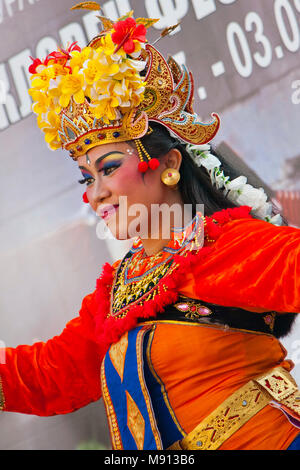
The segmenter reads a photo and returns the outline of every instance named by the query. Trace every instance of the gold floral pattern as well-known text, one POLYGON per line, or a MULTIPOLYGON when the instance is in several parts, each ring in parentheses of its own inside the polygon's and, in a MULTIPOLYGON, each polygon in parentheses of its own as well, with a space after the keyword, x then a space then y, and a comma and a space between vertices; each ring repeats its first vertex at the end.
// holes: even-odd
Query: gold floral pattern
POLYGON ((204 232, 203 227, 205 223, 202 214, 198 213, 191 222, 184 228, 174 230, 172 238, 168 245, 156 255, 145 257, 144 249, 140 240, 136 241, 127 256, 125 256, 119 265, 117 270, 111 292, 111 308, 108 317, 123 318, 127 315, 130 307, 135 304, 140 305, 160 294, 164 287, 162 282, 165 277, 170 275, 173 271, 179 267, 179 263, 173 258, 177 255, 186 256, 193 250, 196 254, 203 245, 203 240, 204 232))
POLYGON ((128 332, 126 332, 118 342, 112 345, 109 351, 109 355, 112 362, 121 379, 121 382, 123 382, 124 369, 127 349, 128 345, 128 332))
POLYGON ((136 443, 138 450, 142 450, 144 445, 145 431, 145 422, 143 417, 137 405, 131 396, 128 391, 126 391, 127 405, 127 421, 128 427, 136 443))

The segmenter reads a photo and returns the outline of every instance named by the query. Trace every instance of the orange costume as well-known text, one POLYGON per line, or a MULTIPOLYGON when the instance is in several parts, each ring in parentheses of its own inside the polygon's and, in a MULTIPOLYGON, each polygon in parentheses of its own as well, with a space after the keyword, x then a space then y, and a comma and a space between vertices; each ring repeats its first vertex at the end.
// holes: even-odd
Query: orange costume
MULTIPOLYGON (((94 292, 84 297, 78 317, 68 323, 62 334, 44 343, 6 349, 6 364, 0 365, 1 389, 1 406, 2 410, 47 416, 72 412, 103 396, 107 412, 114 449, 157 449, 168 448, 185 437, 231 395, 253 379, 276 368, 288 371, 294 366, 286 358, 286 352, 277 337, 281 335, 277 322, 283 325, 300 310, 300 230, 290 227, 277 227, 249 216, 250 206, 240 208, 223 210, 205 218, 198 214, 183 231, 175 231, 171 242, 157 255, 146 258, 140 240, 136 242, 122 261, 105 265, 94 292), (224 309, 214 321, 215 306, 224 309), (203 234, 204 246, 196 245, 203 234)), ((220 441, 219 449, 287 449, 300 431, 291 421, 300 416, 296 405, 285 407, 277 400, 270 401, 233 433, 220 441)), ((213 443, 216 430, 210 438, 213 443)))
MULTIPOLYGON (((191 165, 202 166, 208 171, 213 186, 224 192, 223 196, 234 209, 225 209, 205 218, 198 212, 186 227, 174 229, 170 243, 154 256, 147 256, 139 238, 123 259, 111 265, 106 264, 93 292, 85 297, 78 317, 68 323, 62 334, 46 342, 6 350, 6 363, 0 366, 0 406, 3 410, 47 416, 71 412, 103 397, 114 449, 200 449, 288 449, 299 433, 300 393, 289 372, 292 365, 278 339, 288 332, 296 314, 300 309, 300 231, 294 228, 273 226, 279 219, 278 214, 272 217, 272 207, 261 190, 254 190, 243 176, 230 181, 219 168, 221 162, 207 150, 220 125, 220 117, 215 113, 210 124, 202 123, 193 108, 194 84, 192 73, 170 57, 167 61, 146 39, 146 31, 158 19, 133 18, 130 11, 115 23, 101 15, 102 31, 82 51, 76 43, 47 55, 46 60, 34 59, 29 69, 32 80, 30 92, 38 123, 51 149, 65 148, 74 161, 85 155, 87 165, 92 165, 87 151, 99 145, 133 141, 136 146, 137 171, 143 173, 159 168, 160 157, 183 143, 191 165), (147 139, 159 126, 166 129, 171 145, 165 153, 158 144, 157 151, 145 148, 147 139), (252 207, 244 205, 251 194, 252 207)), ((175 189, 181 175, 177 168, 166 168, 160 175, 162 183, 175 189)), ((101 9, 95 2, 84 2, 73 8, 101 9)), ((94 172, 78 182, 91 186, 97 176, 94 172)), ((90 203, 95 192, 87 188, 83 200, 90 203)), ((172 31, 172 27, 162 31, 162 36, 172 31)))

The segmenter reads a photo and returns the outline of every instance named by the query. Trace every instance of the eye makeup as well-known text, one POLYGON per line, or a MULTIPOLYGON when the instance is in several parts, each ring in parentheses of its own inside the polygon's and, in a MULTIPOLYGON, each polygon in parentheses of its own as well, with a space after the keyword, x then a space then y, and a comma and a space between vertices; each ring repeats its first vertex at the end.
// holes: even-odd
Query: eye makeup
MULTIPOLYGON (((122 161, 126 155, 122 152, 118 152, 114 151, 104 155, 97 159, 94 165, 98 172, 102 172, 106 176, 112 173, 114 168, 118 168, 122 165, 122 161), (97 170, 98 164, 99 166, 97 170)), ((83 171, 82 172, 83 177, 84 175, 84 179, 77 181, 81 184, 87 183, 89 186, 88 181, 94 179, 92 175, 83 171)), ((86 168, 81 166, 79 168, 86 171, 86 168)))
POLYGON ((106 168, 114 166, 112 165, 114 164, 120 166, 122 163, 123 158, 124 160, 125 154, 118 152, 114 152, 107 156, 106 157, 104 160, 102 160, 99 166, 97 171, 99 172, 106 169, 106 168))
POLYGON ((78 180, 78 183, 82 184, 86 183, 90 180, 94 178, 91 175, 84 172, 82 172, 82 175, 84 178, 80 180, 78 180))

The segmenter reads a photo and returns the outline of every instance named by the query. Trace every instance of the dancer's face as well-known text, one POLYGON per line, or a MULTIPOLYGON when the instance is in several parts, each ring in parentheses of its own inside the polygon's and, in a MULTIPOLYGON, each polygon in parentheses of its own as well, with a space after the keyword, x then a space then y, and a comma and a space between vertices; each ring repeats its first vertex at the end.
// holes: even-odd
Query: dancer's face
POLYGON ((89 163, 86 155, 79 157, 77 162, 87 185, 86 191, 89 202, 94 211, 103 219, 115 238, 120 239, 126 239, 131 238, 137 234, 142 238, 148 236, 151 222, 151 205, 167 202, 170 189, 162 183, 160 178, 161 172, 167 167, 167 163, 162 157, 160 166, 154 170, 149 169, 143 174, 138 169, 139 157, 136 149, 127 142, 123 143, 107 144, 94 147, 87 152, 89 163))

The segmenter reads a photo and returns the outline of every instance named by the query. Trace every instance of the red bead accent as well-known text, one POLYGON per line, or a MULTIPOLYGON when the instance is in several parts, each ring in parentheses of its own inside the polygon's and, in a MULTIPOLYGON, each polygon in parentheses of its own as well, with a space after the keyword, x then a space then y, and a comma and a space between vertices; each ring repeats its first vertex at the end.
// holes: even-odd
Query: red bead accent
POLYGON ((159 160, 155 158, 152 158, 149 162, 149 164, 148 162, 150 168, 153 170, 155 170, 160 164, 159 160))
POLYGON ((87 193, 85 192, 84 191, 82 198, 84 203, 89 203, 89 201, 87 197, 87 193))
POLYGON ((105 134, 98 134, 97 137, 99 140, 103 140, 106 136, 105 134))
POLYGON ((138 168, 139 172, 142 172, 143 173, 147 171, 148 167, 148 163, 144 161, 142 161, 138 164, 138 168))

